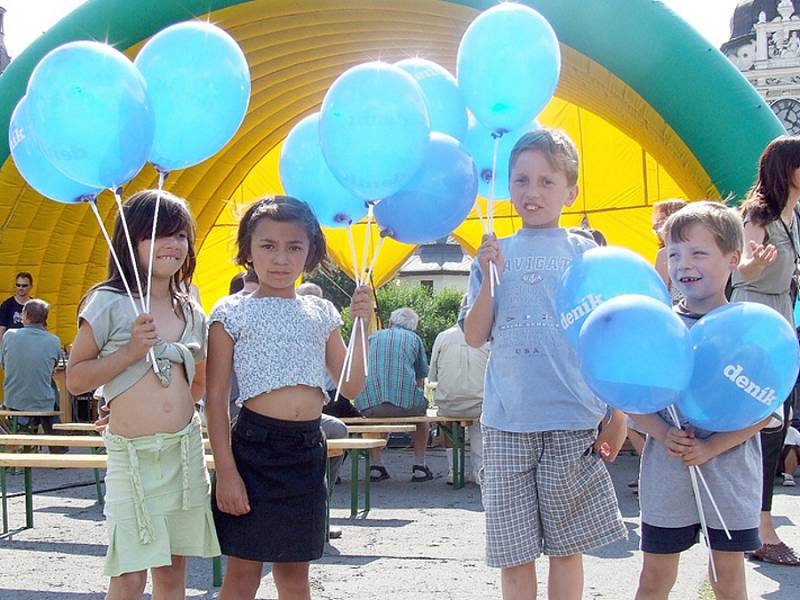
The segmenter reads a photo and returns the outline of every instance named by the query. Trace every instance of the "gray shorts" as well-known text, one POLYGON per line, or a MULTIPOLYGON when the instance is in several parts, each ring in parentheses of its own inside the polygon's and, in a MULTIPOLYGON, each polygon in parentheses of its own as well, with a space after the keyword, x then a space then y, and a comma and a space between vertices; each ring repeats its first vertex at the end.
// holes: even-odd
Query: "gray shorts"
POLYGON ((502 431, 483 425, 483 472, 482 492, 486 518, 486 547, 487 565, 494 567, 511 567, 532 562, 542 553, 551 556, 566 556, 591 550, 626 537, 627 533, 620 514, 612 481, 602 460, 591 450, 597 432, 591 430, 520 433, 502 431))

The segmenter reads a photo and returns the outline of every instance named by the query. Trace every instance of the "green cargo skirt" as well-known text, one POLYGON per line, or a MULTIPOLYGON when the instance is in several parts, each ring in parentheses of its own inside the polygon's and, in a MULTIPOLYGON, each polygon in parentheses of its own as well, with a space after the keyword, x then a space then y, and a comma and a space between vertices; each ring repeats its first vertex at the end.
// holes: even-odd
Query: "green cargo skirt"
POLYGON ((210 482, 205 463, 199 415, 195 414, 188 426, 175 433, 159 433, 130 439, 105 430, 104 437, 108 455, 104 514, 107 520, 109 541, 104 573, 111 577, 155 567, 172 565, 171 555, 211 557, 218 556, 220 552, 210 507, 210 482))

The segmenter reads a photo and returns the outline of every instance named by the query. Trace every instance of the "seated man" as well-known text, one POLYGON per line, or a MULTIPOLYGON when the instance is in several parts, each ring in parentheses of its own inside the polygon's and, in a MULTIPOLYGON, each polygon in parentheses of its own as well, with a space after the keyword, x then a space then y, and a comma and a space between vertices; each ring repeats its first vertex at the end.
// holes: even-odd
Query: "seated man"
MULTIPOLYGON (((0 349, 0 366, 5 370, 4 391, 5 409, 21 411, 54 411, 57 403, 57 389, 53 383, 53 374, 59 357, 60 347, 59 338, 45 330, 49 307, 45 301, 38 299, 31 299, 24 306, 22 313, 23 328, 5 331, 0 349)), ((57 417, 19 417, 17 422, 30 432, 36 432, 40 423, 47 434, 53 433, 52 424, 57 417)), ((51 452, 64 452, 68 449, 51 447, 51 452)))

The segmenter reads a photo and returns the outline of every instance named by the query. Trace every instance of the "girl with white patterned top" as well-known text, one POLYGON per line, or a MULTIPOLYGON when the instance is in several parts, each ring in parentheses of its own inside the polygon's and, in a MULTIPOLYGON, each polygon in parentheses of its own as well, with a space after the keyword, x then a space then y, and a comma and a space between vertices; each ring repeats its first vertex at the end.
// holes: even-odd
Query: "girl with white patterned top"
MULTIPOLYGON (((314 296, 296 296, 294 284, 303 273, 312 271, 325 257, 325 240, 316 218, 305 203, 290 197, 278 196, 255 201, 244 214, 238 227, 236 263, 256 272, 260 284, 256 292, 226 297, 219 301, 210 315, 208 372, 207 423, 216 466, 214 517, 222 551, 229 559, 220 598, 254 598, 260 583, 263 562, 272 562, 272 573, 280 598, 310 598, 308 562, 321 557, 325 539, 326 447, 319 420, 325 399, 325 372, 336 379, 342 371, 346 350, 340 331, 342 320, 331 302, 314 296), (239 414, 231 430, 229 412, 229 388, 233 371, 239 383, 239 414)), ((360 344, 356 344, 350 379, 341 386, 345 397, 356 397, 365 382, 360 344)), ((350 316, 370 321, 373 309, 369 287, 357 287, 350 302, 350 316)))

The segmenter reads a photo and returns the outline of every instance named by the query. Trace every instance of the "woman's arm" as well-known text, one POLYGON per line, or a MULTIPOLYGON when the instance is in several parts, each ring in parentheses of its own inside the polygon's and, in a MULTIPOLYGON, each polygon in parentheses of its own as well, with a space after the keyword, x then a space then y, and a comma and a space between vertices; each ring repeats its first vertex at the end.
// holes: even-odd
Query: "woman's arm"
POLYGON ((777 256, 777 249, 771 244, 763 245, 766 238, 766 231, 763 226, 751 222, 744 225, 744 254, 738 269, 739 273, 743 280, 750 281, 760 276, 766 268, 776 260, 777 256))
POLYGON ((71 394, 76 395, 91 391, 105 384, 136 362, 142 360, 157 342, 157 334, 153 316, 143 313, 134 321, 129 342, 111 354, 105 357, 99 357, 100 350, 96 344, 91 326, 87 321, 82 320, 72 347, 66 373, 67 388, 71 394))

